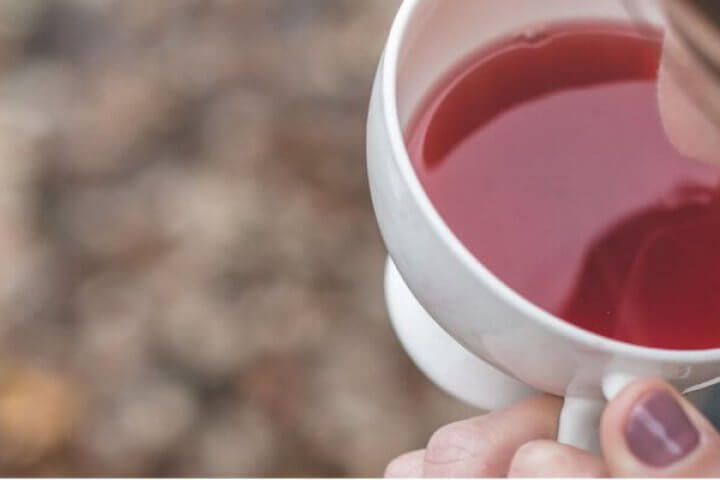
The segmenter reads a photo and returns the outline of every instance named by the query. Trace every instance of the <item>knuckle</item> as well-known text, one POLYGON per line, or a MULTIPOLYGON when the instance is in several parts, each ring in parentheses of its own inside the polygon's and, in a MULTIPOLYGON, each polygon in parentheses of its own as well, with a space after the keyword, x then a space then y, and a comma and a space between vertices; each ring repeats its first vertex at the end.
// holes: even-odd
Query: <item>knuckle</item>
POLYGON ((492 454, 491 442, 483 430, 488 430, 483 428, 478 428, 478 421, 484 423, 481 418, 470 421, 461 421, 441 427, 431 437, 426 450, 425 459, 426 464, 444 465, 467 461, 472 459, 477 468, 482 469, 483 459, 492 454))
POLYGON ((400 477, 404 476, 406 468, 402 461, 401 456, 392 460, 386 467, 384 473, 384 478, 391 478, 400 477))

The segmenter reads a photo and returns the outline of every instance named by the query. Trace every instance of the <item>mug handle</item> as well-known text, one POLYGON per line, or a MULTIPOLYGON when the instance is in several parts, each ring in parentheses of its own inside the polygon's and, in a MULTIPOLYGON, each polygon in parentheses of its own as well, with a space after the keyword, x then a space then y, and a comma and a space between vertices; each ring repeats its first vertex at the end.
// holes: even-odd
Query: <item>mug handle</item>
POLYGON ((599 429, 600 417, 607 401, 611 400, 626 386, 637 378, 632 375, 621 373, 613 373, 604 378, 602 388, 604 398, 600 399, 575 396, 566 396, 560 415, 557 440, 561 443, 576 447, 594 454, 600 454, 599 429))

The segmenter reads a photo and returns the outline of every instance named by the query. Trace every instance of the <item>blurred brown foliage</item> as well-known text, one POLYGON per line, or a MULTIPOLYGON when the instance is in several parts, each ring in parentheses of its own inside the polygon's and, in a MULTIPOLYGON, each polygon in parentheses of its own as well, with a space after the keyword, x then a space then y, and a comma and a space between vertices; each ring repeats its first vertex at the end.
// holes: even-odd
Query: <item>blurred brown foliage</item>
POLYGON ((380 290, 384 253, 371 210, 364 167, 364 124, 371 79, 397 0, 0 0, 0 303, 0 474, 182 475, 379 475, 390 456, 421 446, 435 426, 470 412, 431 386, 412 366, 390 331, 380 290))

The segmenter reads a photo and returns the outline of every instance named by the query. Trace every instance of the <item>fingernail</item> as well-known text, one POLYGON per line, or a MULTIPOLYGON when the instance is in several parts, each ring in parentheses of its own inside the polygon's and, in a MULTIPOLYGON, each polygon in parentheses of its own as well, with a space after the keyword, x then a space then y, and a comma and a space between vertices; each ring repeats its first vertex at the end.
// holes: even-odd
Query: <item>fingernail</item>
POLYGON ((673 395, 666 391, 659 391, 648 396, 640 402, 633 408, 626 425, 625 437, 628 445, 633 454, 642 462, 650 466, 658 468, 666 467, 688 455, 699 444, 699 433, 673 395))

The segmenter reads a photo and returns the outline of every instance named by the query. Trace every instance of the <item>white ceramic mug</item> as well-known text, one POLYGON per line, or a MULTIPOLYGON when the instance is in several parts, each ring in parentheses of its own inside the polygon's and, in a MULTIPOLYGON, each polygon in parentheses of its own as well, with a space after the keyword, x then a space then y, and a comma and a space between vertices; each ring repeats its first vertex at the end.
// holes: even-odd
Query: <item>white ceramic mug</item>
MULTIPOLYGON (((616 341, 585 331, 550 314, 516 293, 489 271, 459 241, 438 214, 419 181, 409 159, 402 134, 408 122, 439 78, 466 55, 499 39, 550 23, 578 20, 611 20, 630 21, 623 0, 591 2, 584 0, 500 0, 496 1, 460 0, 405 0, 395 18, 377 74, 369 112, 367 152, 372 198, 380 228, 391 257, 386 280, 389 308, 397 331, 409 353, 435 381, 461 397, 487 408, 496 408, 530 393, 529 387, 565 397, 559 436, 560 441, 591 450, 597 448, 596 427, 605 398, 609 398, 631 379, 640 376, 662 377, 684 391, 715 383, 720 375, 720 349, 684 351, 649 348, 616 341), (504 374, 491 369, 483 360, 504 374)), ((663 27, 659 8, 650 0, 642 2, 649 19, 663 27)))

